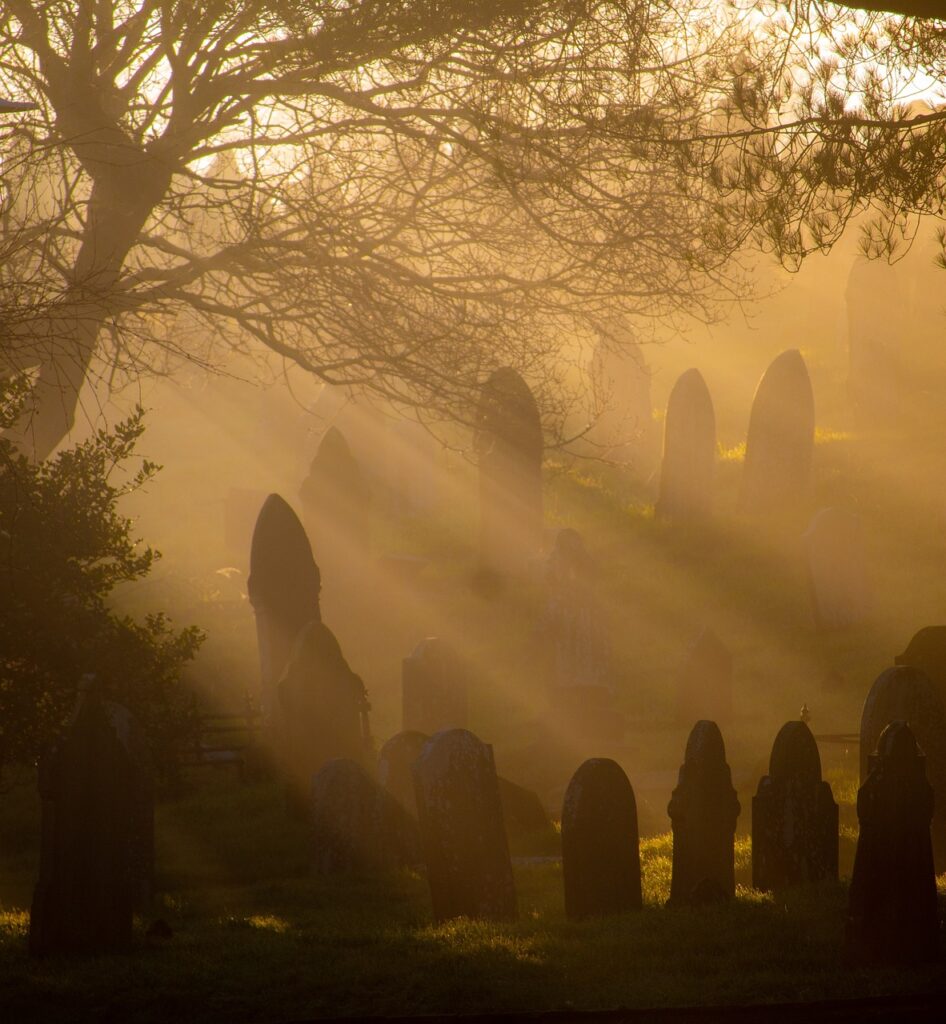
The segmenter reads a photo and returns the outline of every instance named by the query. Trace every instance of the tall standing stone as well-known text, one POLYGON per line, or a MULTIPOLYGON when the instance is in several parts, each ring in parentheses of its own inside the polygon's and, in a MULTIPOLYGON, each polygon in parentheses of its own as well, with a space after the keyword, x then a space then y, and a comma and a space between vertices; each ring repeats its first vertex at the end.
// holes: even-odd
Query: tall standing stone
POLYGON ((577 918, 618 913, 641 908, 642 902, 638 823, 635 796, 629 780, 619 765, 611 759, 589 759, 582 764, 571 779, 564 797, 561 825, 565 910, 568 917, 577 918))
POLYGON ((313 621, 301 630, 278 689, 283 731, 282 763, 290 781, 290 800, 298 807, 308 800, 312 777, 328 760, 345 759, 364 764, 368 756, 369 743, 367 718, 369 707, 364 685, 348 664, 332 631, 324 623, 313 621))
POLYGON ((682 524, 701 522, 709 517, 712 510, 716 454, 716 426, 713 402, 704 379, 699 370, 692 368, 684 372, 675 383, 668 401, 664 429, 664 442, 659 494, 655 509, 656 519, 682 524))
POLYGON ((42 802, 42 830, 39 879, 31 905, 29 947, 31 955, 90 953, 124 950, 131 946, 133 914, 136 896, 136 796, 143 786, 134 762, 116 734, 100 697, 91 689, 81 695, 76 714, 64 738, 40 764, 39 783, 42 802))
POLYGON ((771 890, 838 877, 838 846, 839 812, 829 784, 822 780, 820 756, 816 742, 807 725, 801 721, 792 721, 785 724, 778 733, 772 749, 768 774, 762 778, 752 804, 752 862, 753 886, 758 889, 771 890))
POLYGON ((439 733, 430 740, 414 767, 415 788, 420 824, 422 845, 427 865, 434 920, 441 921, 461 916, 509 921, 517 917, 517 900, 492 748, 467 731, 454 729, 439 733))
POLYGON ((450 728, 463 728, 467 725, 468 702, 468 687, 465 668, 455 650, 448 642, 436 637, 428 637, 419 643, 410 656, 402 661, 402 726, 404 730, 412 730, 430 734, 450 728))
POLYGON ((868 755, 877 748, 883 730, 889 723, 899 720, 907 722, 926 759, 926 772, 937 796, 932 829, 934 855, 938 871, 946 871, 946 711, 929 677, 919 669, 906 666, 897 666, 882 672, 871 688, 863 706, 860 730, 860 759, 861 781, 865 781, 870 767, 868 755))
POLYGON ((321 579, 305 530, 290 506, 278 494, 271 494, 264 503, 256 523, 251 544, 250 573, 247 583, 248 596, 255 612, 261 669, 261 708, 265 721, 271 724, 276 705, 276 686, 284 671, 297 636, 306 623, 321 620, 319 601, 321 579))
POLYGON ((761 378, 754 397, 750 415, 740 496, 741 508, 748 513, 771 514, 797 508, 809 489, 814 446, 815 414, 812 386, 804 359, 796 348, 780 354, 770 365, 761 378))
POLYGON ((937 690, 942 704, 946 708, 946 625, 935 625, 922 628, 913 636, 904 652, 894 659, 896 665, 906 665, 922 670, 929 678, 937 690))
POLYGON ((299 492, 309 535, 321 560, 335 556, 339 562, 363 552, 368 532, 368 511, 370 503, 370 492, 361 469, 341 431, 333 426, 326 431, 299 492))
POLYGON ((859 832, 849 896, 848 949, 853 959, 871 962, 913 963, 938 959, 940 927, 930 831, 934 800, 933 790, 926 778, 924 760, 909 725, 897 720, 886 727, 870 760, 869 774, 858 792, 857 805, 859 832))
POLYGON ((725 757, 723 738, 715 722, 703 720, 696 723, 688 739, 684 761, 668 807, 673 833, 673 851, 670 901, 675 905, 731 898, 735 892, 734 865, 734 838, 740 807, 725 757))
POLYGON ((479 459, 480 503, 480 568, 489 576, 500 577, 521 572, 540 548, 542 536, 542 474, 543 438, 539 411, 530 389, 515 370, 505 367, 495 371, 483 386, 478 410, 475 444, 479 459))
POLYGON ((710 627, 705 627, 688 648, 677 676, 677 719, 682 723, 704 719, 727 722, 732 716, 732 688, 733 660, 731 652, 710 627))
POLYGON ((855 514, 836 508, 827 508, 817 512, 803 537, 806 554, 809 588, 816 625, 821 630, 841 629, 860 624, 867 618, 870 608, 870 592, 866 569, 866 555, 861 518, 855 514))

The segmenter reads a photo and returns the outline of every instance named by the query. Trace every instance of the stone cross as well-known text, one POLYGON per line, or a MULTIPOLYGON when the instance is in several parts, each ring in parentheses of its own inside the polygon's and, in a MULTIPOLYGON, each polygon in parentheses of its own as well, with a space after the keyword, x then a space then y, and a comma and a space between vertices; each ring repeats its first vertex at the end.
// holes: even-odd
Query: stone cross
POLYGON ((692 368, 684 372, 676 381, 669 397, 665 418, 663 452, 659 494, 655 508, 656 519, 680 524, 695 523, 707 520, 712 512, 716 455, 716 426, 713 402, 704 379, 699 370, 692 368))
POLYGON ((566 915, 571 918, 613 914, 641 908, 642 902, 638 823, 634 792, 623 770, 614 760, 598 758, 585 761, 572 777, 565 794, 562 812, 562 863, 566 915))

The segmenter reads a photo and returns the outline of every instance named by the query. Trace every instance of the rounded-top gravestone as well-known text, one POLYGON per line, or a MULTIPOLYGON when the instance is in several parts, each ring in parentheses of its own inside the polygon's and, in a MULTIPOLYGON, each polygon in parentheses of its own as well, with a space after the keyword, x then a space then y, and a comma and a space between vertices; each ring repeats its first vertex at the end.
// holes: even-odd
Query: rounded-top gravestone
POLYGON ((780 354, 765 371, 756 390, 750 414, 740 495, 740 508, 749 513, 770 514, 796 508, 808 492, 814 447, 815 413, 812 386, 804 359, 796 348, 780 354))
POLYGON ((672 873, 670 903, 680 904, 730 898, 735 894, 734 861, 734 838, 740 807, 726 760, 723 738, 715 722, 703 720, 696 723, 688 739, 684 761, 668 807, 673 833, 672 873))
POLYGON ((930 831, 934 801, 933 790, 926 777, 924 759, 909 725, 896 720, 886 726, 870 759, 870 770, 857 796, 859 831, 849 895, 848 952, 853 959, 871 962, 914 963, 938 959, 940 927, 930 831))
POLYGON ((565 793, 561 819, 562 863, 566 915, 573 918, 612 914, 641 908, 642 902, 638 823, 635 797, 630 783, 621 767, 614 760, 597 758, 585 761, 574 774, 565 793))
POLYGON ((678 523, 698 522, 708 518, 712 510, 716 453, 716 426, 713 402, 704 379, 699 370, 692 368, 684 372, 675 383, 669 398, 665 417, 663 452, 659 493, 655 508, 656 519, 678 523))
POLYGON ((866 555, 861 518, 855 514, 838 508, 826 508, 815 514, 803 538, 806 551, 808 581, 815 623, 820 630, 840 629, 860 624, 867 618, 870 608, 870 592, 866 569, 866 555))
POLYGON ((908 723, 926 759, 926 773, 937 796, 932 829, 933 847, 938 871, 946 870, 946 712, 935 688, 927 675, 918 668, 900 665, 884 671, 873 684, 863 706, 860 730, 860 758, 861 780, 865 782, 869 768, 869 754, 876 748, 884 728, 893 721, 902 720, 908 723))
POLYGON ((828 783, 822 780, 821 762, 817 744, 807 725, 801 721, 791 721, 782 726, 773 744, 768 775, 762 778, 752 804, 752 859, 753 887, 769 891, 791 885, 838 878, 838 808, 828 783))
POLYGON ((913 636, 904 652, 894 659, 896 665, 903 665, 920 669, 927 675, 938 691, 942 703, 946 708, 946 625, 935 625, 922 628, 913 636))
POLYGON ((433 735, 414 766, 415 789, 422 841, 435 920, 441 921, 460 916, 501 920, 517 918, 517 900, 492 748, 467 730, 453 729, 433 735))

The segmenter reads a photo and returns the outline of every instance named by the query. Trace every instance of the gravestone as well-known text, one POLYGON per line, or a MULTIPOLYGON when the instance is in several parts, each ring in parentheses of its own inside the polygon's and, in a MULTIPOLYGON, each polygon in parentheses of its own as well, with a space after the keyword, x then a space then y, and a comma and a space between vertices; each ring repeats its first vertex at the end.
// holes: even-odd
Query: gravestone
POLYGON ((619 913, 642 908, 641 872, 636 802, 632 786, 621 768, 614 760, 598 758, 585 761, 572 777, 565 794, 561 818, 562 860, 566 915, 571 918, 619 913))
POLYGON ((688 739, 684 762, 680 769, 677 787, 673 791, 668 808, 673 834, 672 872, 670 903, 685 904, 731 898, 735 892, 734 867, 734 837, 740 807, 725 757, 723 738, 715 722, 703 720, 696 723, 688 739))
POLYGON ((822 780, 821 763, 817 743, 804 721, 790 721, 781 728, 773 745, 768 774, 762 778, 752 804, 752 862, 753 886, 758 889, 773 890, 788 886, 838 878, 839 813, 829 784, 822 780))
POLYGON ((134 762, 116 734, 101 698, 91 689, 81 694, 75 715, 63 739, 40 764, 39 785, 42 802, 42 829, 39 878, 31 905, 29 947, 31 955, 94 953, 125 950, 131 946, 136 885, 140 877, 136 869, 136 797, 144 786, 134 762))
POLYGON ((688 648, 677 678, 677 719, 682 723, 705 719, 712 721, 728 721, 732 715, 732 689, 733 659, 730 651, 711 628, 705 627, 688 648))
POLYGON ((692 368, 684 372, 676 381, 669 397, 665 418, 663 452, 658 500, 654 509, 657 520, 680 524, 697 523, 707 520, 712 512, 716 454, 716 426, 713 402, 704 379, 699 370, 692 368))
POLYGON ((248 597, 255 612, 261 669, 261 711, 267 724, 272 726, 276 703, 276 686, 284 671, 299 632, 309 621, 321 621, 319 599, 321 580, 305 530, 290 506, 278 494, 271 494, 264 503, 257 519, 251 544, 250 573, 247 583, 248 597))
POLYGON ((866 553, 860 516, 837 508, 826 508, 815 514, 803 538, 805 547, 809 588, 815 622, 820 630, 842 629, 860 624, 867 618, 870 608, 870 592, 866 569, 866 553))
POLYGON ((561 728, 563 721, 574 734, 601 739, 619 736, 623 723, 614 708, 614 691, 610 639, 597 593, 597 566, 587 551, 579 533, 568 527, 557 532, 554 546, 545 566, 546 602, 539 628, 539 636, 548 674, 550 703, 561 728))
POLYGON ((895 720, 885 728, 869 761, 869 772, 857 795, 859 832, 849 895, 847 938, 849 956, 859 961, 913 963, 938 959, 940 927, 930 831, 934 799, 933 790, 926 777, 925 760, 907 723, 895 720))
POLYGON ((370 708, 363 682, 350 668, 332 631, 323 623, 314 620, 301 630, 278 689, 283 729, 282 763, 288 778, 290 810, 298 810, 307 805, 313 775, 330 759, 347 759, 364 765, 369 757, 368 712, 370 708))
POLYGON ((413 769, 422 843, 436 922, 461 916, 509 921, 517 918, 517 901, 492 748, 466 730, 453 729, 438 733, 428 742, 413 769))
POLYGON ((894 659, 896 665, 906 665, 922 670, 929 678, 937 690, 942 703, 946 708, 946 626, 936 625, 922 628, 913 636, 904 652, 894 659))
POLYGON ((521 573, 540 548, 542 537, 542 488, 541 471, 543 451, 542 427, 536 402, 527 385, 515 370, 505 367, 495 371, 483 386, 477 411, 475 445, 478 456, 480 492, 480 561, 482 574, 492 579, 521 573))
POLYGON ((946 711, 929 677, 919 669, 902 665, 885 670, 875 681, 864 703, 860 728, 860 775, 862 783, 866 780, 869 769, 868 755, 876 748, 884 728, 892 721, 902 720, 908 723, 926 759, 926 773, 937 796, 932 829, 934 855, 938 872, 946 871, 946 711))
POLYGON ((378 773, 380 784, 389 795, 413 817, 417 819, 417 808, 413 777, 413 767, 430 737, 422 732, 407 729, 398 733, 387 741, 380 749, 378 763, 378 773))
POLYGON ((361 469, 341 431, 333 426, 327 429, 321 440, 308 474, 299 491, 308 532, 321 560, 328 558, 343 561, 362 552, 367 540, 370 493, 361 469))
POLYGON ((438 637, 427 637, 418 644, 410 656, 402 661, 402 729, 432 734, 450 728, 464 728, 467 723, 468 686, 465 668, 452 645, 438 637))
POLYGON ((554 841, 554 829, 537 793, 498 775, 500 799, 507 836, 511 846, 518 845, 523 848, 534 842, 554 841))
POLYGON ((744 512, 766 515, 796 509, 808 492, 814 446, 815 419, 814 400, 810 378, 803 358, 796 348, 782 353, 771 363, 758 384, 750 414, 740 495, 740 506, 744 512))
POLYGON ((640 476, 649 475, 653 468, 654 452, 654 424, 651 397, 651 374, 640 346, 633 338, 632 332, 622 325, 616 325, 614 339, 601 337, 596 345, 589 368, 596 417, 591 428, 585 436, 595 454, 621 464, 627 464, 640 476))

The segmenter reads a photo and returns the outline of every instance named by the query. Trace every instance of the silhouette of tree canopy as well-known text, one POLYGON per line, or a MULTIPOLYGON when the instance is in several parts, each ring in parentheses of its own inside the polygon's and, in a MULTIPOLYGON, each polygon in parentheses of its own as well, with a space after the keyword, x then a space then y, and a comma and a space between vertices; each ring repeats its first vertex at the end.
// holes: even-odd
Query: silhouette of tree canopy
POLYGON ((834 241, 851 216, 872 204, 883 211, 881 236, 940 202, 943 129, 938 111, 910 120, 894 103, 900 82, 878 69, 904 70, 943 60, 939 23, 859 13, 819 4, 722 5, 712 0, 374 0, 234 3, 227 0, 34 3, 9 0, 0 13, 0 93, 37 102, 38 110, 5 117, 2 170, 4 347, 12 369, 39 368, 31 439, 39 456, 50 452, 74 420, 79 385, 92 374, 115 381, 146 371, 168 372, 181 359, 210 365, 254 342, 332 382, 362 386, 437 414, 462 415, 489 369, 507 364, 527 374, 546 404, 561 383, 556 361, 562 336, 622 315, 665 320, 679 313, 712 316, 715 301, 744 292, 735 256, 749 241, 770 248, 789 264, 834 241))

